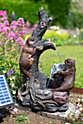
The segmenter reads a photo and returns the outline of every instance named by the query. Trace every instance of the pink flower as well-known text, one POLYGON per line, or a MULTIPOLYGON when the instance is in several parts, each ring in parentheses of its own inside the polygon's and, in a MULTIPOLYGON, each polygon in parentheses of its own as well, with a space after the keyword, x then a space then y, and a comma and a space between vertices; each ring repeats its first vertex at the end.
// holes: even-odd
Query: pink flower
POLYGON ((23 37, 19 37, 15 42, 19 44, 20 46, 24 46, 25 43, 23 39, 21 38, 23 37))
POLYGON ((17 25, 17 22, 16 21, 12 21, 11 24, 12 26, 17 25))
POLYGON ((0 33, 3 32, 3 29, 0 29, 0 33))
POLYGON ((1 40, 0 42, 0 46, 2 44, 1 40))
POLYGON ((10 26, 10 29, 15 30, 16 30, 17 26, 10 26))
POLYGON ((8 39, 5 43, 7 44, 9 42, 8 39))
POLYGON ((4 26, 3 30, 6 32, 9 32, 10 30, 10 28, 5 26, 4 26))
POLYGON ((8 18, 4 16, 4 17, 1 18, 1 21, 3 21, 7 19, 8 18))
POLYGON ((39 25, 36 24, 34 24, 33 27, 35 28, 39 25))
POLYGON ((5 17, 3 16, 7 16, 7 15, 6 11, 0 10, 0 16, 5 17))
POLYGON ((2 23, 0 23, 0 29, 3 28, 4 28, 4 24, 2 23))
POLYGON ((6 11, 4 11, 0 10, 0 14, 1 18, 0 20, 3 21, 7 19, 7 15, 6 11))
POLYGON ((19 18, 17 21, 17 25, 20 26, 22 26, 24 23, 24 19, 23 18, 19 18))
POLYGON ((17 26, 10 26, 10 29, 15 30, 16 30, 17 26))
POLYGON ((77 109, 80 107, 76 106, 77 109))
POLYGON ((3 23, 0 22, 0 27, 3 23))
POLYGON ((76 118, 79 119, 79 117, 80 116, 76 115, 76 118))
POLYGON ((6 35, 9 33, 10 29, 9 27, 5 26, 4 25, 3 31, 5 32, 5 36, 6 35))
POLYGON ((77 105, 79 107, 81 107, 82 105, 79 101, 77 105))
POLYGON ((10 32, 9 35, 9 39, 11 40, 15 40, 16 38, 16 36, 14 32, 10 32))
POLYGON ((26 23, 27 28, 28 27, 30 27, 30 24, 28 20, 26 23))
POLYGON ((19 44, 20 46, 24 46, 24 42, 21 42, 20 40, 19 44))
POLYGON ((25 31, 20 31, 20 34, 25 34, 25 31))
POLYGON ((9 25, 9 21, 7 19, 5 22, 4 20, 4 25, 9 25))
POLYGON ((16 38, 15 43, 18 44, 18 40, 16 38))
POLYGON ((80 119, 83 121, 83 118, 80 119))
POLYGON ((11 29, 16 30, 17 28, 17 22, 16 21, 12 21, 10 27, 11 29))
POLYGON ((30 28, 32 29, 32 31, 36 29, 34 27, 30 28))
POLYGON ((4 14, 2 10, 0 10, 0 16, 4 16, 4 14))

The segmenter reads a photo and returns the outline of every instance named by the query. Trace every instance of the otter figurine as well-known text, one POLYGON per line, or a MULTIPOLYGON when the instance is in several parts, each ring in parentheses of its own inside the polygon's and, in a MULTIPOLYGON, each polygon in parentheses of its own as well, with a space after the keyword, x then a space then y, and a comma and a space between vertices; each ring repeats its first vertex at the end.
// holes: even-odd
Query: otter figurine
POLYGON ((63 91, 67 91, 67 92, 71 89, 73 88, 75 79, 75 74, 76 70, 75 65, 75 61, 72 59, 68 59, 66 60, 65 61, 66 66, 67 64, 68 69, 65 71, 60 71, 56 72, 60 75, 63 75, 64 77, 64 79, 60 87, 52 90, 52 92, 57 92, 60 91, 58 92, 62 91, 65 92, 63 91))
POLYGON ((33 47, 33 43, 34 44, 38 41, 36 40, 32 37, 28 38, 28 39, 25 44, 24 49, 23 47, 22 53, 20 57, 19 65, 20 67, 20 72, 24 74, 29 78, 31 77, 31 76, 28 70, 30 70, 28 69, 32 66, 34 59, 32 57, 36 51, 38 47, 33 47))

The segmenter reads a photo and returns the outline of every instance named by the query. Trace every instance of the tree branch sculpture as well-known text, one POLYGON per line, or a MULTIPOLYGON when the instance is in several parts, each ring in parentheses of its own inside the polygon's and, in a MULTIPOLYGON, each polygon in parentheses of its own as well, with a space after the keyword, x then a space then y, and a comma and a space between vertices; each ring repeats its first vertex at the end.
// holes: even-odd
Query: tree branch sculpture
MULTIPOLYGON (((51 79, 47 77, 42 73, 39 70, 38 65, 40 56, 45 50, 50 49, 56 50, 56 47, 54 43, 49 39, 41 40, 44 34, 48 27, 49 22, 53 19, 52 18, 48 18, 43 8, 42 7, 38 13, 39 19, 39 24, 36 29, 32 32, 32 36, 28 39, 27 40, 22 52, 20 59, 20 70, 22 74, 23 72, 23 78, 24 80, 22 85, 20 89, 18 89, 18 98, 21 102, 22 105, 27 107, 27 108, 29 107, 36 111, 43 110, 43 111, 54 112, 58 110, 59 111, 63 111, 68 109, 68 102, 69 102, 68 98, 68 94, 70 90, 74 85, 75 75, 75 71, 73 68, 74 73, 72 82, 70 81, 68 85, 66 84, 66 91, 64 87, 63 88, 63 92, 60 90, 58 89, 64 85, 64 74, 63 75, 61 71, 57 72, 54 76, 53 79, 51 79), (70 84, 70 88, 69 86, 70 84)), ((64 68, 61 68, 64 73, 68 69, 66 63, 64 64, 64 68)), ((69 74, 67 75, 71 75, 72 78, 72 76, 69 71, 69 74)), ((63 64, 60 65, 63 66, 63 64)), ((67 77, 68 79, 68 76, 67 77)))

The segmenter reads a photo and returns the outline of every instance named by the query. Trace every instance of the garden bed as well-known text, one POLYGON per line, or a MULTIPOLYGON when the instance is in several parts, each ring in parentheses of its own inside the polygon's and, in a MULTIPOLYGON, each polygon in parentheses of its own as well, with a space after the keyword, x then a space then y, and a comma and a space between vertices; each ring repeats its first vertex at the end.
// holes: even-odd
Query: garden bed
MULTIPOLYGON (((15 111, 15 112, 9 110, 9 108, 6 109, 5 116, 2 121, 1 124, 12 124, 10 123, 15 124, 16 124, 20 122, 23 124, 34 124, 32 123, 37 124, 65 124, 67 122, 69 124, 82 124, 83 122, 81 121, 82 122, 78 121, 79 122, 76 121, 75 123, 74 120, 72 120, 73 122, 71 123, 64 120, 66 119, 57 119, 59 118, 55 119, 54 119, 42 116, 29 110, 26 110, 26 108, 24 109, 21 107, 14 106, 16 110, 15 111)), ((79 99, 79 97, 83 97, 83 95, 80 95, 75 93, 71 93, 70 96, 70 101, 73 102, 74 105, 76 102, 80 102, 79 99)))

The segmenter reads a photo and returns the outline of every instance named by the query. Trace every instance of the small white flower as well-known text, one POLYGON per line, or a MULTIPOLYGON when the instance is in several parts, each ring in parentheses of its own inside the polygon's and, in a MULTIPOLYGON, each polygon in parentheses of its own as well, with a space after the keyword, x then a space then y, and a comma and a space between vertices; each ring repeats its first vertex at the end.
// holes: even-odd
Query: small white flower
POLYGON ((79 28, 76 28, 77 35, 81 34, 80 33, 80 32, 79 28))
POLYGON ((76 36, 74 33, 73 37, 75 38, 76 36))
POLYGON ((15 79, 15 76, 13 76, 12 79, 15 79))
POLYGON ((80 108, 80 112, 81 110, 82 112, 83 108, 80 108))
POLYGON ((11 92, 15 95, 16 93, 16 91, 11 92))
POLYGON ((80 42, 77 40, 74 42, 78 44, 80 42))
POLYGON ((83 103, 83 98, 81 100, 83 103))
POLYGON ((12 80, 12 78, 9 79, 12 80))
POLYGON ((68 110, 67 109, 66 114, 69 114, 71 112, 68 110))
POLYGON ((77 109, 75 113, 77 114, 75 115, 77 115, 81 114, 80 113, 79 109, 78 111, 77 109))
POLYGON ((14 112, 17 112, 19 110, 16 108, 14 108, 14 112))
POLYGON ((65 114, 64 117, 67 118, 68 114, 65 114))
POLYGON ((16 85, 12 84, 11 87, 14 87, 16 85))
POLYGON ((1 71, 4 73, 6 73, 6 70, 1 71))
POLYGON ((50 29, 58 30, 61 29, 57 26, 51 26, 50 29))
POLYGON ((79 97, 78 99, 79 103, 81 101, 79 97))
POLYGON ((61 31, 58 31, 55 33, 60 34, 61 34, 61 31))

